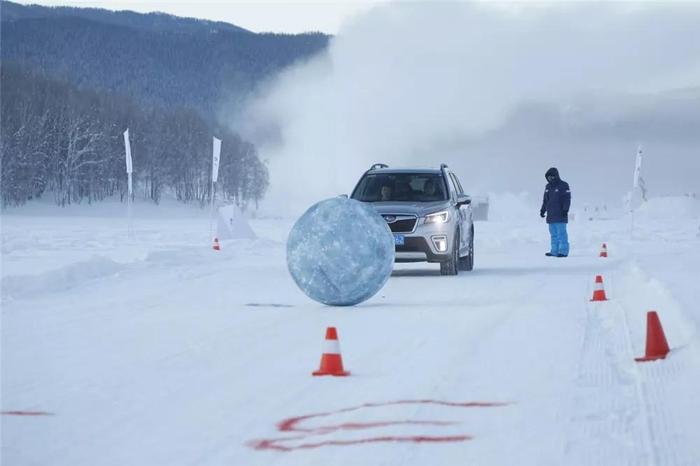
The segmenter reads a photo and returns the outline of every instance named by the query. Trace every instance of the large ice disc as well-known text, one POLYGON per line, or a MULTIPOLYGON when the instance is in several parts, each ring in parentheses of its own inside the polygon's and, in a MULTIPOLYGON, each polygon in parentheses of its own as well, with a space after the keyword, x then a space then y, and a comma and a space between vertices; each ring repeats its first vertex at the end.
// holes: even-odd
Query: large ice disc
POLYGON ((395 250, 393 235, 385 221, 370 205, 346 198, 339 197, 322 201, 309 208, 297 221, 291 231, 287 243, 287 264, 292 277, 301 290, 311 298, 324 304, 341 306, 354 305, 369 299, 381 289, 392 273, 395 250))

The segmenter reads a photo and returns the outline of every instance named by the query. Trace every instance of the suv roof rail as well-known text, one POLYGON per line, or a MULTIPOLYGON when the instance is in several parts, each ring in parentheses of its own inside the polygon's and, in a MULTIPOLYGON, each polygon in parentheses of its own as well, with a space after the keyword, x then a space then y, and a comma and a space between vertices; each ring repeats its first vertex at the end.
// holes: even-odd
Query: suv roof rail
POLYGON ((445 169, 449 168, 447 164, 445 163, 441 163, 440 168, 441 169, 445 169))
POLYGON ((370 170, 380 169, 390 167, 386 164, 382 163, 376 163, 371 166, 370 170))

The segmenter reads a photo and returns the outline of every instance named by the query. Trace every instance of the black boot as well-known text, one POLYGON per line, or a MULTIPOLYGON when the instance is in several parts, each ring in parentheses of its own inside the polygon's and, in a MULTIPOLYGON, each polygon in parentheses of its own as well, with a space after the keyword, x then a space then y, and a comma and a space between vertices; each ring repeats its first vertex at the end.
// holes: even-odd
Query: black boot
POLYGON ((559 255, 555 256, 561 258, 568 257, 568 254, 558 254, 559 255))
POLYGON ((549 252, 545 253, 545 256, 550 257, 554 257, 557 255, 550 253, 552 252, 549 252))

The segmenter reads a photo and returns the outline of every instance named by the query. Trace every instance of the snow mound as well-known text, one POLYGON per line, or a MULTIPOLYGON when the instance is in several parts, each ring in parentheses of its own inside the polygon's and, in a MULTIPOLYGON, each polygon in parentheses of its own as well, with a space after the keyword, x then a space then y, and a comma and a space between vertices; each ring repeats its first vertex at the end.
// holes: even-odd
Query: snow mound
POLYGON ((657 279, 646 274, 637 264, 633 262, 623 269, 621 274, 616 277, 615 284, 616 298, 620 300, 628 310, 629 314, 634 317, 630 322, 632 339, 636 351, 641 353, 644 349, 646 332, 646 312, 652 310, 657 311, 661 317, 666 335, 674 348, 687 345, 693 341, 697 334, 697 329, 695 324, 681 304, 674 297, 666 285, 657 279))
POLYGON ((656 219, 679 219, 696 218, 700 217, 700 199, 689 196, 684 196, 680 197, 661 197, 653 198, 641 205, 636 212, 641 218, 656 219))
POLYGON ((14 275, 3 277, 1 286, 3 299, 27 297, 49 292, 55 292, 69 289, 89 281, 111 276, 122 270, 126 266, 103 256, 95 256, 87 260, 78 262, 53 270, 39 274, 31 275, 14 275))
POLYGON ((217 224, 217 235, 220 240, 237 239, 255 239, 256 235, 250 226, 239 207, 234 204, 225 206, 219 208, 217 224))

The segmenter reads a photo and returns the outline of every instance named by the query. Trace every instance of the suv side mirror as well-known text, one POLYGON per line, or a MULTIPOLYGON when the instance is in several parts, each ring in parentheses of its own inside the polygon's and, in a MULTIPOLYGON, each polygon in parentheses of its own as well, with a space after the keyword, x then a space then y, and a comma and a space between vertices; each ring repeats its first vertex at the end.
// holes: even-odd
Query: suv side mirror
POLYGON ((471 204, 471 200, 470 196, 462 194, 461 194, 457 196, 457 206, 459 207, 463 205, 469 205, 471 204))

